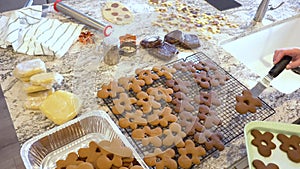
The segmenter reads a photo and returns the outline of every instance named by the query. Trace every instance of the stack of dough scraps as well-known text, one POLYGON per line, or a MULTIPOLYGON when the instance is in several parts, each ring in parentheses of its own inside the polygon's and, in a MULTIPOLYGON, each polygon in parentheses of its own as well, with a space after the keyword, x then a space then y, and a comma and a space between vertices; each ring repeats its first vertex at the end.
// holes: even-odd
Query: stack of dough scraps
POLYGON ((54 91, 53 85, 60 85, 63 80, 63 76, 58 73, 54 72, 46 72, 46 67, 44 62, 40 59, 34 59, 30 60, 24 61, 18 64, 17 65, 13 72, 14 76, 19 79, 24 83, 23 88, 24 86, 24 92, 26 93, 27 97, 24 105, 26 109, 29 109, 38 110, 41 103, 46 99, 48 95, 52 94, 54 91))

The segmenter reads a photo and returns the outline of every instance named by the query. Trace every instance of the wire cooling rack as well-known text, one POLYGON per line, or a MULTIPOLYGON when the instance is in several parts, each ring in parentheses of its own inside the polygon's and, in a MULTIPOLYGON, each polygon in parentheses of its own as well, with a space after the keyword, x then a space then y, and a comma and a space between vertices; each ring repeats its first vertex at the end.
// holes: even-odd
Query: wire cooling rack
MULTIPOLYGON (((236 112, 235 108, 236 100, 236 96, 241 94, 243 90, 248 89, 244 85, 222 68, 214 62, 202 52, 199 52, 187 57, 186 59, 181 59, 174 62, 168 64, 170 67, 176 63, 181 62, 188 62, 190 61, 196 64, 200 61, 209 61, 217 67, 217 71, 225 75, 229 78, 224 85, 222 85, 208 89, 204 89, 198 86, 198 84, 194 83, 189 87, 190 92, 186 95, 192 98, 197 95, 201 91, 213 90, 217 93, 219 100, 221 100, 222 104, 213 108, 217 113, 222 122, 221 125, 216 126, 211 129, 211 131, 221 133, 223 136, 222 141, 225 145, 243 134, 244 127, 247 123, 251 121, 258 120, 262 121, 266 119, 275 113, 275 110, 273 109, 261 99, 263 106, 258 108, 256 113, 252 113, 242 114, 236 112)), ((172 75, 174 79, 180 78, 181 80, 193 82, 194 78, 191 74, 191 72, 184 72, 178 71, 172 75)), ((146 91, 148 87, 166 86, 166 79, 163 77, 159 78, 161 79, 155 80, 153 84, 144 86, 141 90, 146 91)), ((133 139, 131 139, 132 143, 138 147, 138 151, 142 154, 150 151, 151 147, 143 146, 141 143, 137 142, 133 139)), ((111 109, 113 106, 113 102, 111 98, 106 98, 108 99, 104 99, 104 103, 111 109)), ((207 154, 200 158, 205 159, 213 154, 217 149, 212 149, 214 150, 207 151, 207 154)), ((111 117, 117 122, 123 115, 114 115, 111 113, 111 117)), ((120 129, 129 136, 131 135, 131 129, 120 129)), ((133 92, 128 92, 129 97, 134 97, 136 94, 133 92)), ((174 105, 169 103, 162 103, 167 105, 173 109, 174 105)), ((196 115, 199 112, 196 109, 195 112, 191 112, 196 115)), ((139 109, 139 106, 135 106, 136 109, 139 109)))

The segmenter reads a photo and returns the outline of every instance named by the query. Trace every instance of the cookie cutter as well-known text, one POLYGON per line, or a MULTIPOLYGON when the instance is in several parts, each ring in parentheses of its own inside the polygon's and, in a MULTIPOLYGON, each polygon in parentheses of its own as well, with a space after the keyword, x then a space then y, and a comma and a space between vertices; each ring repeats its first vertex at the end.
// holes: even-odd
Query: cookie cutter
POLYGON ((133 42, 128 41, 130 42, 125 42, 121 43, 119 51, 119 54, 123 56, 131 56, 135 54, 136 54, 137 50, 137 45, 133 42))
POLYGON ((95 29, 103 31, 104 36, 110 36, 113 30, 112 31, 112 26, 105 23, 97 20, 89 16, 84 14, 77 10, 61 2, 61 0, 56 0, 54 3, 54 7, 55 11, 60 12, 61 12, 66 15, 70 16, 75 19, 82 23, 87 25, 95 29))

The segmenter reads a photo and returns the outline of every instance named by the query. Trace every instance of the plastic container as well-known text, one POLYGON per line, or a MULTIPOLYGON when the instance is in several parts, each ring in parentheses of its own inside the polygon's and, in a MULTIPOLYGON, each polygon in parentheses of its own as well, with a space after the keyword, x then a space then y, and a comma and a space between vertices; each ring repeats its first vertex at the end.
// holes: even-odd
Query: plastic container
POLYGON ((92 141, 100 142, 102 140, 108 140, 110 141, 114 138, 118 138, 122 140, 125 146, 131 148, 134 156, 143 168, 148 168, 133 146, 122 133, 106 112, 102 111, 93 111, 82 115, 62 125, 56 127, 25 142, 21 148, 20 153, 25 166, 28 169, 54 169, 56 166, 56 161, 60 159, 65 159, 68 153, 73 152, 77 152, 80 148, 84 147, 88 147, 89 142, 92 141))

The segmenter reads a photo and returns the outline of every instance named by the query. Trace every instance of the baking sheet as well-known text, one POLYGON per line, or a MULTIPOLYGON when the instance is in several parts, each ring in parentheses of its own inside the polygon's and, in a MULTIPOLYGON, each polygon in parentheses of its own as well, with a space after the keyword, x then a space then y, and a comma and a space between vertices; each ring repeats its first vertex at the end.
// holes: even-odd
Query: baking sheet
POLYGON ((262 161, 266 164, 271 163, 278 165, 280 169, 299 169, 300 167, 300 163, 296 163, 289 160, 286 153, 280 150, 279 145, 280 147, 281 143, 277 138, 277 134, 281 133, 287 135, 287 136, 294 135, 300 136, 300 125, 276 122, 262 121, 252 121, 254 122, 249 122, 245 127, 244 132, 247 150, 249 168, 251 169, 255 169, 255 168, 252 164, 252 163, 254 159, 258 159, 262 161), (272 153, 270 157, 264 157, 259 154, 256 147, 251 144, 251 142, 254 138, 251 134, 251 129, 256 129, 262 132, 266 132, 266 131, 270 132, 275 136, 272 140, 273 143, 276 144, 276 148, 272 151, 272 153))

